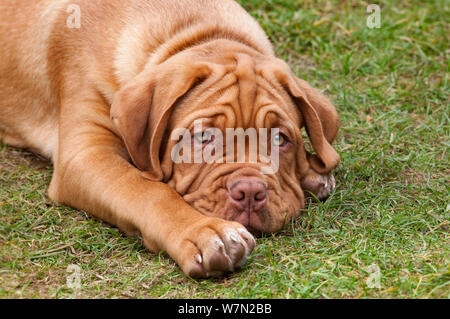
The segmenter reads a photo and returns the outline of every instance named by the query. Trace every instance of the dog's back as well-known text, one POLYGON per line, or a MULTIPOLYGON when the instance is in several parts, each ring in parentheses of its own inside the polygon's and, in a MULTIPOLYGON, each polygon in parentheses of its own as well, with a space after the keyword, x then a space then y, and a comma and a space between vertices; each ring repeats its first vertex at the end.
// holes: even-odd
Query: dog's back
MULTIPOLYGON (((75 86, 80 76, 77 72, 87 72, 90 70, 78 70, 73 65, 88 63, 77 63, 78 59, 89 59, 93 69, 102 70, 100 75, 82 74, 83 78, 98 76, 103 77, 92 79, 110 102, 116 89, 137 75, 150 58, 163 60, 165 54, 173 54, 179 44, 176 38, 183 30, 190 29, 193 37, 203 33, 206 38, 218 33, 237 35, 264 53, 272 55, 272 48, 261 28, 236 2, 225 0, 105 0, 40 0, 36 1, 20 0, 3 0, 0 7, 0 140, 13 146, 29 148, 51 159, 57 148, 59 90, 63 84, 59 78, 61 72, 70 72, 72 76, 63 76, 75 86), (70 9, 79 7, 79 28, 71 26, 67 23, 76 12, 70 9)), ((191 41, 187 31, 183 38, 178 41, 191 41)))
POLYGON ((14 146, 30 148, 50 157, 57 143, 57 102, 56 93, 52 90, 50 77, 48 71, 48 40, 52 32, 53 24, 59 13, 68 1, 64 0, 59 1, 45 0, 36 1, 18 0, 3 0, 0 5, 0 139, 4 142, 14 146))

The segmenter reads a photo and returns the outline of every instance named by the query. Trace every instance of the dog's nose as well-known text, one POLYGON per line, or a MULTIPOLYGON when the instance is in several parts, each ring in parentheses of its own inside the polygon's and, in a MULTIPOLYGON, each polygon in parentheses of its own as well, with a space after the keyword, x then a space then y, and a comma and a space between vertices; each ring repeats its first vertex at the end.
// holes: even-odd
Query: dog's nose
POLYGON ((262 180, 256 179, 245 178, 236 181, 229 187, 228 192, 229 200, 232 205, 238 210, 242 212, 249 212, 258 213, 266 206, 267 200, 267 189, 265 184, 262 180))

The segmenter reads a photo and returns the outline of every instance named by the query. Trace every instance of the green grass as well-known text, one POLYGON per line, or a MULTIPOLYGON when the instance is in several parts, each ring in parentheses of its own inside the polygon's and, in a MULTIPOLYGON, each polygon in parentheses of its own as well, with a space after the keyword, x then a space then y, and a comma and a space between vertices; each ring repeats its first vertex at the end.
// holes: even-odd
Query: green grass
POLYGON ((68 264, 81 266, 82 288, 75 296, 87 298, 166 297, 195 298, 199 297, 250 298, 449 298, 450 285, 449 194, 449 56, 450 13, 447 1, 377 1, 381 8, 381 29, 366 28, 366 1, 339 1, 241 0, 242 4, 262 25, 275 45, 278 55, 287 61, 298 75, 325 92, 335 104, 341 117, 342 128, 335 144, 343 160, 336 173, 337 191, 324 203, 311 202, 302 216, 283 232, 258 239, 258 245, 248 263, 241 271, 226 278, 197 281, 186 278, 176 264, 164 254, 157 255, 145 250, 138 239, 125 237, 117 230, 83 213, 51 202, 45 194, 53 170, 49 164, 28 153, 0 145, 0 298, 32 297, 69 298, 75 294, 66 285, 68 264), (380 269, 379 287, 368 287, 372 264, 380 269))

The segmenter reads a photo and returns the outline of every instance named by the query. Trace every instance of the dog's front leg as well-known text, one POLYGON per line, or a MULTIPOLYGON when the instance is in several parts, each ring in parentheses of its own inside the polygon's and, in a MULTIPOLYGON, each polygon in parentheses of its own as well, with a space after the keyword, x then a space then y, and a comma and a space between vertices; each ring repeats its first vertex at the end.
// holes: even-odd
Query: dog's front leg
POLYGON ((87 107, 67 107, 60 112, 59 150, 54 159, 55 169, 49 192, 51 198, 57 201, 87 212, 119 228, 129 235, 141 235, 145 246, 156 252, 164 250, 178 263, 186 274, 193 277, 205 277, 218 275, 235 270, 243 264, 255 245, 254 238, 246 231, 245 227, 237 223, 202 215, 186 203, 178 193, 164 183, 149 181, 141 176, 141 172, 128 162, 126 150, 121 140, 114 132, 107 107, 100 104, 87 107))

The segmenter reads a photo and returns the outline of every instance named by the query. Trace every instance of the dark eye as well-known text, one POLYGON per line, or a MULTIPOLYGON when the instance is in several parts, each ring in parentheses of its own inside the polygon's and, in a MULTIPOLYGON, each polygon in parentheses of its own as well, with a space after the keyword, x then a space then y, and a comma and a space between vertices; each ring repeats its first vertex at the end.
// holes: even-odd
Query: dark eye
POLYGON ((199 143, 203 144, 208 143, 212 141, 212 137, 213 137, 212 133, 208 131, 204 131, 206 132, 199 133, 194 136, 194 137, 199 143))
POLYGON ((272 138, 272 144, 276 146, 280 147, 284 146, 287 142, 287 140, 285 136, 281 133, 276 133, 272 138))

